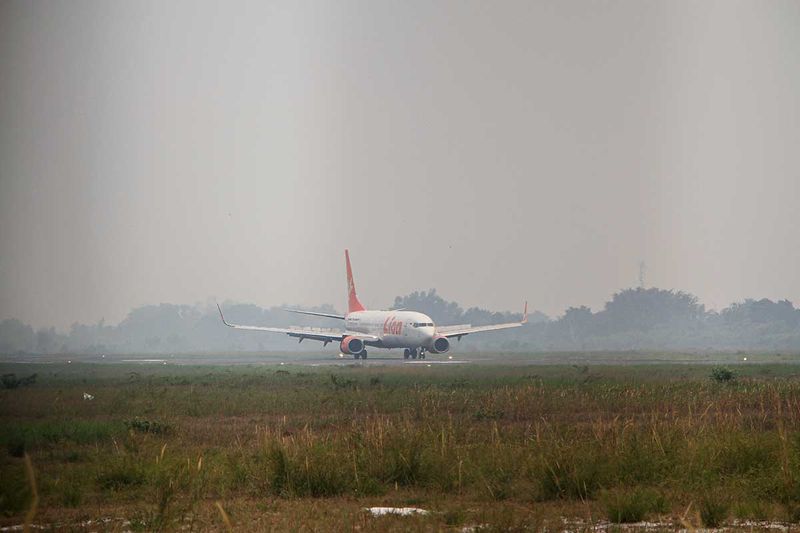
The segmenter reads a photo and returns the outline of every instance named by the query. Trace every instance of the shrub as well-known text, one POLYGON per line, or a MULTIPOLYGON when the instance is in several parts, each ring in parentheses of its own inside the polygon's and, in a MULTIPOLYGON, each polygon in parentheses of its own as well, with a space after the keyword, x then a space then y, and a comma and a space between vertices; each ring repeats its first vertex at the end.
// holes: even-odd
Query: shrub
POLYGON ((130 430, 143 433, 160 434, 166 434, 170 429, 170 425, 154 420, 149 420, 138 417, 125 421, 126 427, 130 430))
POLYGON ((36 382, 37 374, 35 373, 29 376, 17 379, 15 373, 10 373, 8 374, 3 374, 0 379, 0 383, 4 389, 15 389, 21 386, 26 386, 31 385, 36 382))
POLYGON ((736 376, 734 372, 730 369, 726 367, 714 367, 711 372, 711 378, 715 381, 719 383, 726 383, 735 380, 736 376))

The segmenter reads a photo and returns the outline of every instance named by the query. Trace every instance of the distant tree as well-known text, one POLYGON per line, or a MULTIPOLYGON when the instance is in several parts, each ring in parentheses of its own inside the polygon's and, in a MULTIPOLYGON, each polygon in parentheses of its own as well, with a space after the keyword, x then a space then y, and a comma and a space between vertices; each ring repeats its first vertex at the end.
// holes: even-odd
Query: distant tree
POLYGON ((453 302, 447 302, 437 294, 435 289, 431 289, 426 292, 422 291, 414 292, 406 296, 395 298, 393 308, 399 308, 415 310, 426 314, 432 318, 436 323, 445 324, 457 324, 463 322, 463 311, 457 303, 453 302))
POLYGON ((578 344, 582 347, 584 339, 590 335, 592 330, 593 315, 589 307, 583 306, 578 307, 571 307, 567 309, 564 315, 560 320, 564 331, 574 343, 578 344))
POLYGON ((63 342, 63 337, 55 332, 55 328, 51 327, 49 328, 42 328, 36 331, 35 344, 35 352, 44 354, 57 352, 57 347, 63 342))
POLYGON ((781 322, 788 326, 797 326, 800 322, 800 310, 795 309, 792 303, 786 300, 775 302, 765 298, 760 300, 748 299, 741 303, 734 303, 720 313, 725 323, 733 325, 742 325, 750 323, 759 324, 781 322))
POLYGON ((16 319, 7 319, 0 322, 0 353, 4 353, 8 354, 22 352, 32 352, 35 348, 35 335, 32 327, 23 323, 16 319))
POLYGON ((700 305, 696 296, 680 291, 665 290, 654 288, 637 288, 624 290, 614 294, 611 301, 606 303, 605 308, 598 316, 601 326, 608 333, 636 330, 645 331, 658 326, 681 326, 685 327, 702 321, 705 311, 704 306, 700 305))

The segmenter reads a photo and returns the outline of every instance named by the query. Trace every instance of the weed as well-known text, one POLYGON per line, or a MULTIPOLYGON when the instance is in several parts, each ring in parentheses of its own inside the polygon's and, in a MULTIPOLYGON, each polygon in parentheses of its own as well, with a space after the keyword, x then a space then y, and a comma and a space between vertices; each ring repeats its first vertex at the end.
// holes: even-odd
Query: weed
POLYGON ((32 422, 15 422, 7 425, 0 434, 0 442, 4 443, 10 455, 17 457, 25 451, 43 446, 61 444, 68 442, 79 444, 92 444, 109 440, 122 429, 119 423, 113 422, 85 420, 47 420, 32 422))
POLYGON ((330 380, 333 385, 335 389, 354 389, 357 387, 357 383, 355 380, 343 378, 340 377, 335 374, 330 374, 330 380))
POLYGON ((713 528, 720 526, 727 517, 729 507, 729 503, 723 499, 707 496, 701 500, 699 507, 699 511, 702 522, 704 526, 713 528))
POLYGON ((608 462, 598 458, 596 451, 575 447, 569 450, 563 449, 553 457, 543 457, 540 462, 539 473, 540 500, 549 500, 558 498, 577 499, 584 499, 593 497, 595 491, 603 485, 606 477, 602 466, 608 462))
POLYGON ((23 464, 19 461, 15 461, 11 464, 2 464, 2 483, 0 483, 0 513, 5 516, 19 515, 22 511, 28 508, 29 501, 31 496, 23 464))
POLYGON ((75 480, 64 480, 61 492, 61 498, 62 502, 65 507, 76 508, 82 504, 83 500, 83 490, 80 484, 75 480))
POLYGON ((142 467, 129 458, 124 458, 120 460, 112 461, 105 470, 97 475, 97 482, 102 489, 115 491, 132 486, 137 486, 142 484, 146 481, 146 476, 142 467))
POLYGON ((601 499, 604 503, 609 520, 616 523, 631 523, 643 521, 651 513, 663 513, 668 510, 664 497, 658 492, 652 489, 644 489, 638 488, 630 490, 612 490, 604 491, 601 495, 601 499))
POLYGON ((23 457, 26 450, 25 444, 25 440, 18 436, 16 436, 8 440, 7 445, 7 450, 9 455, 13 457, 19 458, 23 457))
POLYGON ((757 500, 746 500, 737 502, 734 508, 734 513, 736 517, 740 519, 759 520, 765 520, 769 518, 769 511, 768 506, 765 502, 757 500))
POLYGON ((462 510, 458 509, 451 509, 443 512, 443 519, 446 525, 451 526, 451 527, 461 525, 465 520, 465 514, 462 510))

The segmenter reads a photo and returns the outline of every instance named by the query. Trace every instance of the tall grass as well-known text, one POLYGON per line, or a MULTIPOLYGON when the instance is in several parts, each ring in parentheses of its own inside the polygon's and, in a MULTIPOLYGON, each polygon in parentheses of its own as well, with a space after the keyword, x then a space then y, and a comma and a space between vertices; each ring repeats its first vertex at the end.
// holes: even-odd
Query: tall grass
MULTIPOLYGON (((88 385, 42 376, 36 387, 1 392, 0 412, 4 427, 0 440, 8 450, 0 463, 3 485, 24 487, 24 470, 20 468, 19 445, 42 466, 42 503, 55 507, 101 504, 125 499, 147 505, 140 519, 150 529, 168 528, 191 515, 199 501, 223 498, 388 498, 395 494, 450 495, 487 504, 508 501, 587 505, 614 521, 629 521, 694 505, 708 523, 724 521, 728 515, 751 517, 778 512, 793 516, 800 500, 800 381, 789 373, 764 379, 757 368, 740 372, 736 382, 720 384, 708 379, 708 368, 532 368, 388 369, 348 368, 331 371, 281 367, 281 374, 272 369, 205 370, 136 377, 109 376, 88 385), (696 496, 713 490, 728 493, 724 513, 713 500, 700 502, 696 496), (90 387, 97 400, 83 403, 75 392, 90 387), (65 397, 56 413, 46 409, 65 397)), ((20 513, 26 500, 2 488, 0 506, 6 514, 20 513)))

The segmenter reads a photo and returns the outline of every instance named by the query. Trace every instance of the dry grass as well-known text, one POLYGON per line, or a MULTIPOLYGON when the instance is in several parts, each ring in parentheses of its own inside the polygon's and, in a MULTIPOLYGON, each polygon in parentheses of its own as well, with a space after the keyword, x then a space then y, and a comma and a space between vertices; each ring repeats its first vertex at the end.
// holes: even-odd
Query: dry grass
POLYGON ((800 497, 800 380, 794 366, 747 366, 730 384, 712 381, 709 367, 668 366, 630 367, 507 367, 415 368, 199 367, 131 368, 120 365, 49 366, 33 386, 0 392, 2 460, 0 502, 3 523, 21 523, 30 501, 22 455, 30 454, 39 484, 38 522, 124 516, 103 528, 162 530, 188 525, 195 529, 234 529, 295 529, 300 522, 312 529, 453 529, 481 523, 499 529, 538 529, 565 516, 590 521, 609 518, 620 522, 665 516, 677 522, 688 507, 701 510, 689 520, 717 522, 733 517, 797 520, 800 497), (371 518, 362 509, 370 505, 415 505, 436 511, 429 516, 371 518), (704 497, 711 492, 726 494, 724 503, 704 497), (96 396, 94 401, 82 400, 84 390, 96 396))

